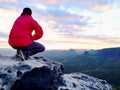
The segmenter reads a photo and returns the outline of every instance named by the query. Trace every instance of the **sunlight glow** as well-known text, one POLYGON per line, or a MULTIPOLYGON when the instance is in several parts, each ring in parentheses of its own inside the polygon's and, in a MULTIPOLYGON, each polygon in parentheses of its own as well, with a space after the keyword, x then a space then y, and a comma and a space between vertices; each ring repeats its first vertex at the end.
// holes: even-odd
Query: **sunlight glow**
POLYGON ((46 49, 72 49, 70 48, 77 49, 98 49, 110 47, 119 47, 120 45, 120 8, 118 3, 120 3, 119 1, 114 1, 110 0, 106 3, 105 4, 102 0, 100 1, 104 3, 96 2, 84 1, 81 0, 81 3, 77 3, 72 1, 68 1, 66 0, 63 4, 63 2, 59 0, 55 0, 49 1, 50 0, 42 1, 37 0, 33 1, 31 0, 31 2, 27 1, 17 0, 1 0, 0 3, 0 22, 0 47, 10 47, 7 42, 10 30, 11 30, 13 24, 16 19, 21 13, 23 6, 27 6, 33 9, 33 18, 42 26, 44 33, 43 37, 39 40, 37 41, 45 45, 46 49), (16 6, 16 8, 10 8, 10 9, 6 6, 12 6, 13 2, 16 6))

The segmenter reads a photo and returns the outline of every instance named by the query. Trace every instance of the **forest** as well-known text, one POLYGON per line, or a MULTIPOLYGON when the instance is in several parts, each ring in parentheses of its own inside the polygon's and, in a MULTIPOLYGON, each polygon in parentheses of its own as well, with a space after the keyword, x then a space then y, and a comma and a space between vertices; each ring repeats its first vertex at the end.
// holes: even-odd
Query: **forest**
POLYGON ((46 56, 44 57, 52 58, 50 59, 55 60, 64 64, 64 68, 65 68, 64 72, 67 73, 74 73, 79 72, 87 74, 98 78, 106 80, 107 82, 111 84, 114 88, 114 90, 120 90, 120 49, 119 47, 117 48, 110 48, 98 50, 90 50, 82 52, 82 53, 77 51, 73 49, 72 49, 68 51, 57 51, 47 52, 46 54, 42 54, 46 56))

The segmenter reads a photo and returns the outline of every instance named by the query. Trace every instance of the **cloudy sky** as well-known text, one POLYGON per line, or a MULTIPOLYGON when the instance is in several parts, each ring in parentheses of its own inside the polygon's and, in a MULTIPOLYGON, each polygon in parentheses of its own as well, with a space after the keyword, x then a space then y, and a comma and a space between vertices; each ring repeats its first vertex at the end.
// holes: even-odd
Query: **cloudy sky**
POLYGON ((38 41, 45 45, 46 49, 93 49, 97 49, 113 47, 119 47, 120 45, 120 0, 0 0, 0 48, 10 48, 10 47, 7 42, 8 40, 9 33, 12 26, 17 17, 21 14, 23 8, 25 7, 29 7, 33 10, 33 15, 32 15, 35 20, 39 22, 39 23, 42 27, 44 31, 44 36, 39 40, 38 41))

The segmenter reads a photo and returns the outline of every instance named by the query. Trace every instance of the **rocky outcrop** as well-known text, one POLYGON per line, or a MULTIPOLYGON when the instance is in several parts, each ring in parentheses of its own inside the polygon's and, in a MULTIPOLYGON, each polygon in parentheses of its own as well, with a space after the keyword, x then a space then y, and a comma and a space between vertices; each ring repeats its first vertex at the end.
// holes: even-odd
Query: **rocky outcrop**
POLYGON ((104 80, 98 79, 81 73, 77 74, 78 73, 70 74, 63 74, 64 67, 63 66, 61 63, 55 62, 51 60, 43 58, 37 57, 35 57, 26 61, 21 61, 18 59, 14 57, 0 56, 0 90, 112 90, 112 86, 109 84, 104 80))

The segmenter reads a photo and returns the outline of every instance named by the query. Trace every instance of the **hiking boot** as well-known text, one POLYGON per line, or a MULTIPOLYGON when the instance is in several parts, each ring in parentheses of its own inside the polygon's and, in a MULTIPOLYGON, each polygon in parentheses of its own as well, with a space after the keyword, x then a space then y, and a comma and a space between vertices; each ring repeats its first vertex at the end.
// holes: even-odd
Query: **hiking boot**
POLYGON ((16 56, 16 57, 20 57, 24 62, 26 60, 26 56, 23 54, 22 50, 18 50, 16 56))

